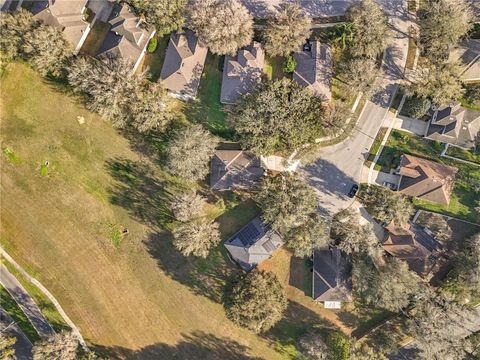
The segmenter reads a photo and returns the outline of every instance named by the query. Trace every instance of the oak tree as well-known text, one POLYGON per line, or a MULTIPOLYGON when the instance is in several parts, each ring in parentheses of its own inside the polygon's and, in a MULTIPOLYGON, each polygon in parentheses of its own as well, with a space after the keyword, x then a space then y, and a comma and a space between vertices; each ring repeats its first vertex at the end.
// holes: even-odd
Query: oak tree
POLYGON ((173 238, 174 236, 173 244, 175 248, 185 256, 193 255, 193 256, 205 258, 209 255, 210 249, 218 245, 221 239, 220 240, 219 224, 206 218, 198 218, 200 219, 195 219, 182 224, 173 230, 173 238))

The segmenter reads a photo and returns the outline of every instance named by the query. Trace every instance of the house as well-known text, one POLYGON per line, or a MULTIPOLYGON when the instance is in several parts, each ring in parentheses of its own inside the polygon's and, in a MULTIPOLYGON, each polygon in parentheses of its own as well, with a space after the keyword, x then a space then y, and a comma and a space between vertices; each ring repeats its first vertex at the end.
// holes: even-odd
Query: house
POLYGON ((144 22, 131 11, 128 5, 123 3, 115 5, 110 16, 109 21, 111 28, 100 48, 98 55, 99 57, 122 58, 132 63, 135 72, 141 63, 145 55, 147 46, 156 31, 147 29, 144 22))
POLYGON ((480 112, 462 107, 460 103, 450 105, 439 108, 432 112, 428 127, 426 133, 427 138, 459 147, 469 149, 475 147, 475 140, 480 131, 480 112))
POLYGON ((230 239, 224 243, 225 246, 229 253, 231 258, 237 262, 245 271, 249 271, 265 260, 271 257, 275 250, 282 246, 283 242, 282 238, 266 224, 261 220, 260 215, 251 221, 230 239))
POLYGON ((458 61, 462 65, 463 69, 461 75, 461 79, 464 81, 480 81, 480 39, 466 39, 461 42, 456 49, 451 52, 449 61, 458 61))
POLYGON ((229 56, 225 57, 222 79, 220 102, 226 104, 233 104, 240 96, 249 92, 253 86, 261 81, 264 65, 264 52, 259 43, 254 41, 251 45, 239 50, 237 56, 233 57, 229 56))
POLYGON ((41 21, 45 24, 56 28, 62 32, 66 40, 71 43, 76 52, 81 48, 91 28, 90 24, 86 20, 86 15, 84 15, 86 8, 87 0, 41 0, 37 1, 33 1, 29 10, 31 11, 35 18, 41 21))
POLYGON ((176 33, 171 35, 160 77, 164 85, 169 91, 171 95, 187 100, 195 98, 196 96, 208 49, 200 44, 193 31, 187 29, 184 33, 176 33))
POLYGON ((293 80, 302 86, 310 89, 318 95, 323 96, 327 101, 331 101, 331 85, 333 73, 332 68, 332 52, 330 46, 326 44, 322 44, 318 41, 309 42, 308 40, 302 47, 301 51, 295 52, 293 56, 297 63, 297 65, 293 73, 293 80))
POLYGON ((314 252, 313 265, 313 299, 323 303, 325 308, 340 309, 343 302, 351 302, 352 298, 351 291, 352 291, 351 270, 351 257, 335 247, 329 249, 317 250, 314 252))
POLYGON ((397 171, 400 176, 401 174, 399 191, 406 195, 416 197, 420 199, 444 205, 448 205, 449 203, 454 184, 455 176, 458 171, 457 168, 419 158, 409 155, 404 154, 401 158, 399 169, 397 171))
POLYGON ((264 171, 260 164, 259 158, 248 152, 241 150, 230 150, 217 150, 214 155, 211 162, 210 185, 212 189, 221 191, 239 189, 237 190, 248 189, 255 187, 260 178, 263 176, 264 171))
POLYGON ((385 228, 386 232, 386 236, 382 244, 383 248, 388 254, 406 262, 411 270, 415 272, 423 278, 431 277, 433 269, 437 261, 437 255, 440 251, 441 247, 434 238, 418 226, 411 224, 407 227, 403 227, 397 226, 392 222, 385 228))

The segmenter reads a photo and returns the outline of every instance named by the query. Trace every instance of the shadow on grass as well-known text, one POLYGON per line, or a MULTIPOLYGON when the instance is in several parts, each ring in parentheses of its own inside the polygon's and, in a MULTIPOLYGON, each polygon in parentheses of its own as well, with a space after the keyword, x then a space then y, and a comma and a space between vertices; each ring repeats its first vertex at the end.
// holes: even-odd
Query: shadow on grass
POLYGON ((289 285, 293 286, 302 291, 303 291, 304 295, 309 297, 312 296, 312 280, 313 262, 309 259, 292 256, 290 260, 289 285))
POLYGON ((147 346, 138 350, 129 349, 117 346, 109 347, 98 345, 92 347, 94 351, 100 355, 108 358, 123 359, 164 359, 193 360, 201 359, 204 360, 222 360, 226 359, 237 360, 260 360, 261 358, 255 357, 248 355, 250 348, 237 342, 237 341, 227 338, 220 338, 212 334, 209 334, 202 331, 196 331, 189 334, 183 334, 183 339, 174 345, 159 343, 147 346))

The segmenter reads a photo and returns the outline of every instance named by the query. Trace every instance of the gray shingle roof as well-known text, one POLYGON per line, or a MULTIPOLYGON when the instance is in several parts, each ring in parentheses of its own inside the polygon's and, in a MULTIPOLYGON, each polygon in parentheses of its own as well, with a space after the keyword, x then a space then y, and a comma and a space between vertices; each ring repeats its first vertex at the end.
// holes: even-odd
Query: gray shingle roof
POLYGON ((280 236, 261 220, 260 215, 251 221, 230 239, 224 243, 231 256, 244 270, 249 271, 266 259, 270 258, 276 249, 284 243, 280 236))

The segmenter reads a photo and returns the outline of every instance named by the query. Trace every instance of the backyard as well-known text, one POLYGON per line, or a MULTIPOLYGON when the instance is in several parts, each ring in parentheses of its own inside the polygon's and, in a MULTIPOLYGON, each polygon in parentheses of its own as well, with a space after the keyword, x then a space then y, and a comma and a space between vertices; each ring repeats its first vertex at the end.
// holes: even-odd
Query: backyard
MULTIPOLYGON (((246 358, 253 356, 272 359, 291 358, 295 355, 294 343, 311 323, 325 324, 324 314, 311 309, 307 293, 290 303, 285 319, 263 337, 236 326, 227 319, 221 301, 225 283, 237 270, 227 258, 223 246, 214 249, 207 259, 184 258, 172 248, 169 229, 174 226, 167 205, 169 197, 175 192, 198 185, 183 182, 167 174, 146 156, 132 150, 133 145, 112 128, 110 124, 84 108, 80 100, 57 90, 57 85, 43 80, 24 64, 12 63, 7 66, 1 81, 1 90, 4 95, 1 116, 2 214, 0 226, 1 244, 29 273, 40 281, 53 293, 93 348, 110 357, 199 358, 206 354, 215 354, 216 358, 246 358), (128 235, 118 240, 117 231, 128 227, 128 235)), ((219 221, 222 236, 225 240, 259 212, 253 201, 230 195, 222 197, 213 196, 208 214, 219 221)), ((56 314, 52 313, 49 318, 54 322, 56 314)))
POLYGON ((418 199, 413 200, 414 204, 420 208, 441 213, 462 219, 478 223, 480 220, 480 215, 474 211, 475 203, 479 195, 474 191, 473 186, 480 181, 480 167, 472 165, 439 156, 444 146, 439 143, 418 137, 402 131, 394 130, 389 137, 387 142, 381 154, 377 164, 381 166, 383 172, 387 172, 398 167, 401 155, 405 153, 453 166, 458 168, 459 170, 456 176, 454 187, 450 202, 448 206, 433 203, 418 199))

